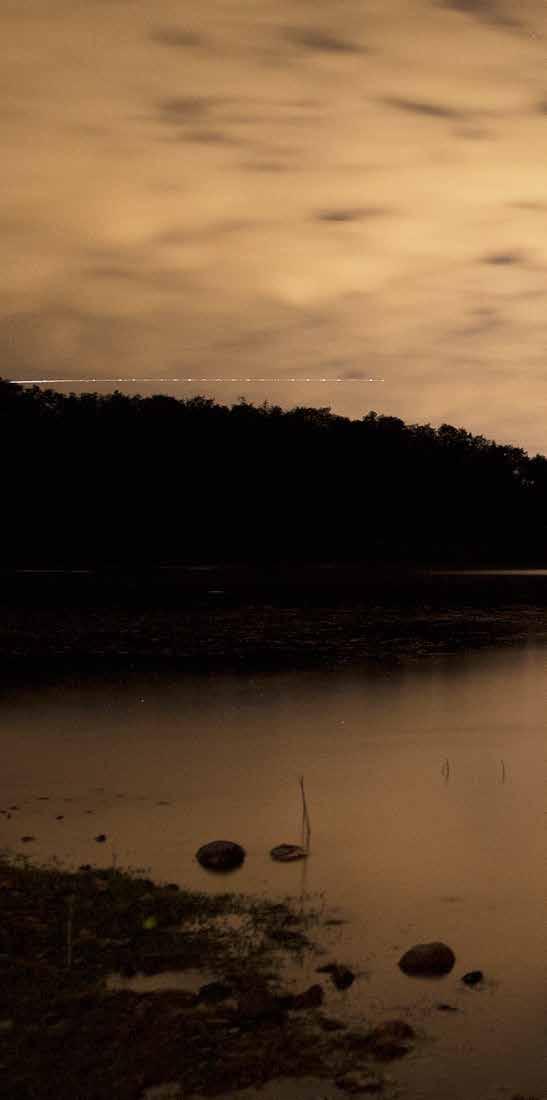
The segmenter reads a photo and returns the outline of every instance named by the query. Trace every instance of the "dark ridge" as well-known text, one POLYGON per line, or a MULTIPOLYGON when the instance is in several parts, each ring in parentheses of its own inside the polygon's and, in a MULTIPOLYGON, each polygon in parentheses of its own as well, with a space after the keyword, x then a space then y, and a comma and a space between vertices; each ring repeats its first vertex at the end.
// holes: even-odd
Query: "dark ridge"
POLYGON ((356 421, 334 414, 327 408, 256 406, 242 400, 228 408, 202 396, 184 400, 159 395, 147 397, 97 393, 63 394, 35 386, 23 387, 0 380, 0 444, 3 460, 1 567, 122 568, 158 563, 257 562, 366 562, 425 565, 541 562, 547 550, 547 458, 470 434, 462 427, 406 424, 400 419, 371 412, 356 421))

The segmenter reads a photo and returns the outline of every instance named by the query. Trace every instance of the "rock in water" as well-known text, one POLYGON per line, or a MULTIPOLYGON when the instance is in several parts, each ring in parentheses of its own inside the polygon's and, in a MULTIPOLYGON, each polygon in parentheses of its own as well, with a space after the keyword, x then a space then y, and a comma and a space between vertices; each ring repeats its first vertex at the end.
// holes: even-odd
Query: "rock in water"
POLYGON ((273 860, 280 862, 290 862, 307 858, 309 850, 299 845, 283 843, 275 847, 270 850, 270 855, 273 860))
POLYGON ((343 964, 331 963, 317 968, 317 973, 329 973, 336 988, 342 990, 349 988, 355 980, 355 976, 351 970, 343 964))
POLYGON ((245 850, 237 843, 219 840, 203 845, 195 855, 201 866, 209 870, 220 871, 229 871, 241 866, 245 858, 245 850))
POLYGON ((463 975, 462 980, 466 985, 473 986, 481 982, 484 977, 483 972, 479 970, 475 970, 467 973, 463 975))
POLYGON ((409 1049, 406 1041, 412 1039, 415 1035, 414 1029, 405 1020, 393 1019, 376 1026, 366 1037, 366 1047, 375 1058, 383 1061, 387 1061, 402 1057, 408 1053, 409 1049))
POLYGON ((402 971, 408 975, 423 976, 435 976, 449 973, 453 968, 455 961, 455 955, 451 948, 442 942, 434 942, 423 944, 417 944, 404 953, 398 964, 402 971))

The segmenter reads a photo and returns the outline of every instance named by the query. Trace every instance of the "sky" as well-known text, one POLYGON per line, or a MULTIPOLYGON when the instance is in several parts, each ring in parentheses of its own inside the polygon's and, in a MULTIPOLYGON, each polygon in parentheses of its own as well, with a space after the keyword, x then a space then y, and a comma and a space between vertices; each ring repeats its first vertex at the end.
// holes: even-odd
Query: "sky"
POLYGON ((373 410, 415 423, 451 423, 530 451, 547 453, 547 2, 534 0, 200 0, 2 0, 3 67, 0 77, 3 153, 1 198, 0 374, 7 379, 68 379, 56 389, 114 389, 108 378, 237 378, 236 382, 121 384, 123 392, 205 393, 217 399, 326 406, 354 418, 373 410), (307 378, 343 379, 337 382, 288 381, 307 378))

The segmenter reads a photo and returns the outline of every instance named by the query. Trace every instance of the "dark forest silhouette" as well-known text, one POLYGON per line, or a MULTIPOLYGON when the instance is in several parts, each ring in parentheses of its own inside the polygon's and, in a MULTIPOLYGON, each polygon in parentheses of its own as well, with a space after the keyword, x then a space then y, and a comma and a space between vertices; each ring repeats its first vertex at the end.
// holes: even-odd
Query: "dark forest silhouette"
POLYGON ((211 561, 256 561, 279 562, 314 560, 436 563, 541 563, 547 551, 547 459, 540 455, 530 458, 522 449, 496 443, 453 426, 406 425, 402 420, 373 412, 353 421, 323 408, 298 407, 287 411, 267 403, 256 406, 242 399, 228 408, 202 396, 184 400, 158 395, 148 397, 90 393, 66 395, 36 386, 22 387, 0 380, 0 410, 4 470, 2 560, 5 565, 211 561))

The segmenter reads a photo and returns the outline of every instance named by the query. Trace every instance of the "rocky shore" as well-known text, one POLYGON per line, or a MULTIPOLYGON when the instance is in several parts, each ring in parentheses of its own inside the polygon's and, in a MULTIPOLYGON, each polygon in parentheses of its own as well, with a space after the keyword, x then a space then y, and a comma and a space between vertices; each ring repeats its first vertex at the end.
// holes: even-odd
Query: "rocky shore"
POLYGON ((213 896, 186 892, 173 884, 159 885, 127 873, 83 867, 76 872, 37 866, 5 856, 0 864, 0 1063, 4 1093, 11 1100, 88 1100, 147 1100, 163 1096, 217 1095, 276 1079, 311 1077, 331 1081, 342 1094, 375 1093, 391 1094, 384 1064, 407 1055, 416 1036, 405 1020, 363 1021, 363 1028, 351 1031, 327 1012, 329 987, 345 969, 322 967, 317 983, 295 995, 278 984, 281 957, 313 950, 313 927, 319 915, 298 913, 286 904, 255 901, 230 894, 213 896), (204 973, 193 989, 169 986, 160 977, 204 973), (157 989, 130 987, 135 975, 160 978, 157 989))

